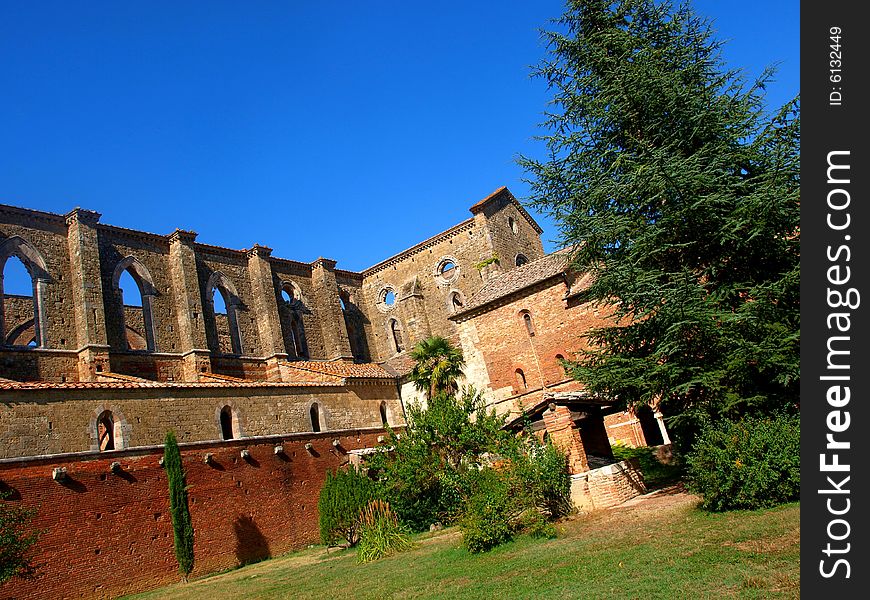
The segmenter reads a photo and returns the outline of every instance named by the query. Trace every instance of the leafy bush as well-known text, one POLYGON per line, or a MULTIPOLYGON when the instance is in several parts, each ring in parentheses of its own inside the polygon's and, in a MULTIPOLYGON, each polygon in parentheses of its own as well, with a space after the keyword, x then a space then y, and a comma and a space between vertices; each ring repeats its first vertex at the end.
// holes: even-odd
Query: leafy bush
POLYGON ((35 577, 35 569, 32 563, 30 552, 31 548, 37 541, 42 532, 32 529, 32 521, 36 514, 36 509, 27 508, 6 500, 7 492, 0 492, 0 584, 14 577, 29 579, 35 577))
POLYGON ((357 550, 358 562, 363 563, 379 559, 392 554, 410 549, 412 545, 395 515, 391 510, 389 503, 381 500, 372 500, 360 512, 358 519, 360 528, 360 540, 357 550))
POLYGON ((182 463, 182 459, 174 432, 168 431, 165 436, 164 453, 164 463, 168 482, 171 520, 173 524, 175 553, 183 580, 186 580, 194 565, 194 533, 188 503, 187 487, 182 463))
POLYGON ((552 518, 558 518, 571 511, 570 492, 570 478, 567 467, 567 456, 549 441, 541 442, 535 435, 530 435, 518 440, 511 457, 509 467, 513 476, 516 480, 516 496, 529 508, 535 508, 552 518))
POLYGON ((739 421, 727 421, 702 432, 687 459, 689 489, 702 496, 702 507, 715 511, 769 507, 798 498, 800 489, 800 424, 798 415, 781 415, 770 418, 747 417, 739 421))
POLYGON ((471 491, 470 476, 486 463, 488 454, 498 452, 510 438, 509 434, 501 429, 503 419, 485 411, 483 400, 473 388, 467 388, 455 396, 440 392, 429 401, 427 409, 412 405, 408 410, 408 427, 399 437, 393 432, 389 443, 394 452, 377 454, 368 459, 367 467, 378 473, 380 489, 379 495, 390 502, 400 521, 415 531, 426 531, 433 522, 454 523, 462 512, 465 501, 471 491))
POLYGON ((493 469, 485 469, 479 472, 474 491, 466 504, 465 511, 460 521, 460 526, 463 532, 463 543, 470 552, 474 553, 487 551, 513 538, 515 531, 514 515, 515 503, 511 495, 512 488, 508 476, 493 469))
POLYGON ((318 500, 319 522, 321 539, 325 545, 334 545, 340 541, 344 541, 351 547, 359 541, 359 518, 360 512, 374 496, 375 490, 374 483, 365 475, 353 468, 346 470, 339 469, 333 473, 328 472, 318 500))

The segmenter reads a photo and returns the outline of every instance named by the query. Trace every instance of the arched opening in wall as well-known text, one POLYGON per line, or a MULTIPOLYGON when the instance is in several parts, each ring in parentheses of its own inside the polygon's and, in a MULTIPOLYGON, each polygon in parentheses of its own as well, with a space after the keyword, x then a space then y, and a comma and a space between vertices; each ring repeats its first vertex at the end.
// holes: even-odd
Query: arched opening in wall
POLYGON ((385 402, 381 402, 379 406, 379 411, 382 425, 386 426, 390 423, 388 423, 387 407, 385 402))
POLYGON ((225 440, 230 440, 235 438, 233 424, 233 411, 229 405, 225 405, 221 410, 220 415, 220 423, 222 439, 225 440))
POLYGON ((527 384, 525 375, 522 369, 515 369, 515 375, 516 387, 518 391, 523 391, 527 390, 527 384))
POLYGON ((34 347, 44 346, 44 319, 42 313, 42 305, 43 287, 47 277, 41 257, 29 244, 16 235, 0 244, 0 321, 0 330, 2 342, 7 345, 34 347))
POLYGON ((512 217, 508 217, 508 223, 512 233, 516 235, 518 233, 518 229, 517 224, 514 218, 512 217))
POLYGON ((147 345, 144 334, 145 328, 142 306, 143 304, 140 290, 129 271, 125 270, 119 280, 119 289, 121 293, 123 314, 124 314, 125 336, 126 348, 130 350, 147 350, 147 345))
POLYGON ((528 311, 522 311, 521 313, 524 326, 526 330, 528 335, 531 337, 535 335, 535 331, 534 326, 531 315, 528 311))
POLYGON ((528 263, 529 261, 528 259, 525 255, 521 254, 517 254, 515 261, 516 266, 522 266, 528 263))
POLYGON ((662 433, 657 420, 651 407, 647 405, 635 409, 635 413, 641 427, 647 446, 656 446, 664 443, 662 433))
POLYGON ((285 283, 282 287, 281 292, 282 298, 286 304, 292 303, 295 299, 295 293, 293 288, 291 284, 285 283))
POLYGON ((297 358, 309 359, 307 344, 305 339, 304 326, 299 315, 294 313, 291 320, 291 335, 294 348, 293 349, 297 358))
POLYGON ((345 300, 345 295, 341 293, 339 295, 339 302, 342 312, 346 312, 347 310, 347 304, 345 300))
POLYGON ((317 403, 313 403, 310 408, 309 413, 311 425, 311 430, 314 432, 321 432, 321 424, 319 407, 317 403))
POLYGON ((150 274, 145 266, 133 256, 127 256, 116 265, 112 280, 112 286, 116 301, 116 313, 119 317, 120 327, 113 328, 110 334, 110 343, 116 348, 124 350, 137 350, 152 351, 156 350, 152 305, 152 300, 157 294, 150 274))
POLYGON ((565 359, 563 355, 561 354, 556 354, 555 357, 556 363, 562 368, 566 375, 567 375, 568 371, 564 363, 565 359))
POLYGON ((404 349, 404 343, 401 325, 397 319, 390 319, 388 326, 393 348, 396 353, 401 353, 404 349))
POLYGON ((98 417, 96 422, 97 438, 99 452, 113 450, 116 448, 116 440, 115 421, 113 413, 108 410, 104 410, 98 417))
POLYGON ((461 311, 464 307, 465 301, 463 295, 458 291, 453 291, 450 296, 450 303, 449 303, 451 311, 455 313, 461 311))
POLYGON ((212 339, 210 343, 212 351, 223 354, 242 354, 243 350, 240 327, 238 321, 238 310, 241 303, 231 281, 219 272, 215 272, 209 281, 207 301, 211 310, 213 322, 212 339))

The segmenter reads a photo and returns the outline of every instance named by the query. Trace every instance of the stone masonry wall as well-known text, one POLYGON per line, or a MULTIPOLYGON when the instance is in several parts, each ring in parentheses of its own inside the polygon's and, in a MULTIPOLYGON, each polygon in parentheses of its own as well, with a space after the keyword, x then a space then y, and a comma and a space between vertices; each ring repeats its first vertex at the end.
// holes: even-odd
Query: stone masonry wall
MULTIPOLYGON (((9 501, 38 509, 34 527, 45 530, 36 546, 37 579, 31 581, 13 580, 0 587, 0 597, 21 599, 85 597, 110 598, 143 591, 178 581, 165 471, 159 464, 162 448, 0 461, 0 489, 12 493, 9 501), (69 478, 63 483, 52 480, 52 469, 64 467, 69 478), (122 469, 116 473, 110 471, 110 463, 118 460, 122 469)), ((182 445, 182 460, 189 489, 189 504, 195 533, 193 578, 319 542, 317 500, 327 471, 346 463, 348 450, 377 446, 381 428, 279 436, 215 443, 182 445), (239 456, 243 448, 250 452, 248 460, 239 456), (214 458, 210 464, 203 462, 207 452, 214 458), (275 454, 275 446, 282 446, 283 452, 275 454)))
MULTIPOLYGON (((316 401, 320 411, 320 425, 323 431, 381 426, 380 403, 385 402, 392 414, 402 415, 397 390, 392 380, 382 383, 345 386, 332 385, 295 387, 286 385, 267 387, 149 387, 134 389, 63 389, 0 391, 0 458, 9 458, 97 450, 96 420, 104 410, 111 410, 121 439, 116 439, 116 448, 129 448, 160 444, 167 430, 174 429, 180 442, 197 442, 221 439, 220 410, 229 405, 238 424, 237 438, 311 431, 309 409, 316 401)), ((399 427, 403 422, 390 423, 399 427)))
POLYGON ((510 199, 510 193, 505 190, 494 195, 486 204, 486 213, 480 212, 467 221, 363 272, 361 308, 371 321, 373 355, 381 362, 396 354, 388 327, 389 320, 396 317, 402 325, 406 349, 432 334, 456 340, 459 333, 456 325, 447 318, 457 311, 450 300, 454 292, 459 292, 464 303, 487 282, 489 275, 515 267, 513 260, 514 254, 522 252, 531 260, 541 257, 543 252, 539 235, 510 199), (384 289, 392 289, 396 295, 396 303, 391 309, 379 301, 384 289), (447 278, 439 274, 439 266, 449 259, 456 267, 447 278), (477 266, 499 254, 499 264, 479 270, 477 266), (507 229, 507 214, 515 215, 517 234, 507 229), (500 254, 512 256, 507 262, 500 254))

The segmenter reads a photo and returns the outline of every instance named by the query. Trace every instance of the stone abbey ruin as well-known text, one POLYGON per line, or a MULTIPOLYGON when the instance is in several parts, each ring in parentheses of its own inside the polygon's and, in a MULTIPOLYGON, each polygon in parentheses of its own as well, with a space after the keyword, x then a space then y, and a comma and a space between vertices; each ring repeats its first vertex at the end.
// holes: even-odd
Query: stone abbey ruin
POLYGON ((471 218, 361 272, 345 271, 325 257, 308 264, 273 256, 266 245, 237 250, 196 243, 197 233, 178 229, 165 236, 102 224, 98 213, 78 208, 64 215, 0 205, 0 274, 9 260, 20 260, 31 277, 32 295, 4 295, 0 278, 0 492, 39 510, 36 525, 45 531, 39 545, 40 573, 34 582, 13 580, 0 588, 4 595, 26 598, 54 595, 114 596, 168 583, 176 578, 164 474, 160 462, 165 431, 176 431, 187 472, 196 537, 196 576, 318 541, 316 502, 325 473, 382 445, 385 426, 402 427, 405 407, 420 398, 407 376, 413 364, 407 353, 419 341, 438 334, 462 348, 467 364, 465 382, 481 389, 490 405, 514 420, 521 408, 568 453, 579 506, 593 508, 615 504, 643 490, 642 477, 629 465, 613 463, 609 444, 650 445, 669 442, 660 415, 653 409, 627 414, 587 396, 561 365, 584 345, 583 332, 609 318, 583 296, 587 278, 569 269, 567 253, 544 254, 540 227, 505 187, 471 206, 471 218), (141 305, 125 304, 120 279, 129 274, 140 291, 141 305))

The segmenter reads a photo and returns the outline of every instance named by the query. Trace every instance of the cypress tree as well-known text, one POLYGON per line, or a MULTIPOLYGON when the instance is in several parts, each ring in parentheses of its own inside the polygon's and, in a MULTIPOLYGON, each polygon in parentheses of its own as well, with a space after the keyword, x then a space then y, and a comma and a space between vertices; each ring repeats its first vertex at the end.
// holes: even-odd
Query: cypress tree
POLYGON ((164 451, 164 464, 168 481, 171 519, 173 527, 175 552, 182 578, 186 581, 194 565, 194 533, 188 503, 187 490, 180 452, 174 432, 168 431, 165 438, 164 451))
POLYGON ((552 31, 544 34, 551 53, 533 74, 545 80, 554 97, 543 125, 546 159, 520 158, 530 177, 532 203, 555 216, 566 244, 574 246, 577 268, 595 275, 587 298, 610 308, 619 322, 591 333, 592 349, 574 366, 573 373, 591 392, 614 401, 638 405, 657 400, 684 448, 706 424, 718 418, 796 410, 799 396, 799 184, 799 97, 770 115, 765 108, 763 91, 771 70, 749 85, 739 71, 725 69, 709 23, 692 12, 690 6, 650 0, 572 0, 552 31))

